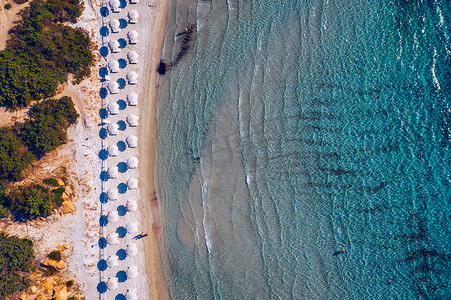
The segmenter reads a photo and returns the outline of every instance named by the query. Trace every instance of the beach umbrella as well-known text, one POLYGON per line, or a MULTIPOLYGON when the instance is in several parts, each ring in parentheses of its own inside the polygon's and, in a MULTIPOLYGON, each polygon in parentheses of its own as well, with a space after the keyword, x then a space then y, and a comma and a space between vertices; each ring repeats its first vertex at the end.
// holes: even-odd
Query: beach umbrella
POLYGON ((117 123, 112 123, 107 126, 108 133, 111 135, 117 135, 119 130, 119 127, 117 123))
POLYGON ((127 200, 126 207, 127 211, 136 211, 138 207, 137 202, 133 200, 129 200, 128 202, 127 200))
POLYGON ((118 41, 116 40, 113 40, 109 41, 108 45, 111 51, 111 52, 115 53, 120 51, 120 45, 118 41))
POLYGON ((135 135, 131 135, 126 137, 126 142, 128 146, 128 147, 132 148, 136 148, 137 146, 137 142, 138 140, 136 136, 135 135))
POLYGON ((128 51, 127 57, 129 61, 130 64, 134 64, 138 63, 138 60, 139 56, 137 52, 135 51, 130 51, 129 53, 128 51))
POLYGON ((109 21, 109 25, 113 33, 119 32, 120 27, 120 23, 119 20, 115 19, 113 19, 109 21))
POLYGON ((138 116, 134 114, 129 114, 126 118, 126 120, 129 125, 129 126, 134 127, 138 126, 138 116))
POLYGON ((117 156, 118 154, 118 149, 117 145, 113 144, 112 144, 107 147, 107 151, 109 156, 117 156))
POLYGON ((107 265, 110 269, 111 268, 115 267, 119 265, 118 259, 116 255, 112 256, 109 256, 107 259, 107 265))
POLYGON ((138 160, 135 156, 131 156, 131 157, 127 159, 127 165, 129 169, 133 169, 138 167, 138 160))
POLYGON ((113 278, 109 278, 107 282, 107 286, 109 290, 116 290, 118 287, 118 278, 116 277, 111 277, 113 278))
POLYGON ((111 245, 118 244, 119 242, 119 238, 117 233, 110 233, 107 237, 107 243, 111 245))
POLYGON ((138 275, 138 270, 137 266, 131 266, 127 268, 126 274, 128 279, 133 279, 137 277, 138 275))
POLYGON ((129 11, 128 15, 129 19, 129 23, 132 23, 133 24, 137 22, 139 17, 139 15, 138 11, 134 10, 130 10, 132 11, 129 11))
POLYGON ((139 2, 139 0, 130 0, 130 3, 133 4, 138 4, 139 2))
POLYGON ((128 290, 125 297, 126 300, 138 300, 138 299, 137 295, 136 290, 132 289, 130 290, 128 290))
POLYGON ((118 168, 115 166, 108 168, 107 174, 108 176, 108 178, 114 179, 118 177, 118 168))
POLYGON ((113 189, 109 189, 107 193, 108 200, 110 200, 114 201, 118 199, 118 190, 114 188, 113 189))
POLYGON ((138 94, 137 94, 133 92, 132 92, 128 94, 126 98, 127 98, 128 104, 131 106, 136 106, 138 103, 138 94))
POLYGON ((114 211, 110 211, 108 214, 108 222, 110 223, 114 223, 118 221, 119 217, 118 213, 115 209, 114 211))
POLYGON ((135 178, 131 178, 127 181, 127 185, 128 189, 133 190, 131 189, 136 189, 138 186, 138 180, 135 178))
POLYGON ((120 1, 118 0, 110 0, 109 3, 111 10, 116 13, 120 11, 120 1))
POLYGON ((136 72, 132 71, 131 71, 127 73, 126 77, 129 82, 129 84, 135 84, 137 83, 138 75, 136 72))
POLYGON ((114 81, 110 81, 108 84, 108 90, 109 90, 111 94, 117 94, 119 91, 119 86, 118 82, 114 81))
POLYGON ((115 115, 119 113, 119 105, 115 102, 110 102, 107 106, 108 111, 111 115, 115 115))
POLYGON ((108 63, 108 68, 110 72, 115 73, 119 72, 119 62, 116 60, 110 60, 108 63))
POLYGON ((137 232, 138 232, 138 223, 134 222, 131 222, 126 225, 126 229, 128 234, 133 234, 137 232))
POLYGON ((129 257, 135 256, 138 252, 138 250, 136 244, 131 244, 127 246, 126 251, 127 256, 131 256, 129 257))
POLYGON ((132 30, 128 32, 127 36, 129 40, 130 44, 136 44, 138 42, 138 38, 139 36, 137 32, 138 31, 132 30))

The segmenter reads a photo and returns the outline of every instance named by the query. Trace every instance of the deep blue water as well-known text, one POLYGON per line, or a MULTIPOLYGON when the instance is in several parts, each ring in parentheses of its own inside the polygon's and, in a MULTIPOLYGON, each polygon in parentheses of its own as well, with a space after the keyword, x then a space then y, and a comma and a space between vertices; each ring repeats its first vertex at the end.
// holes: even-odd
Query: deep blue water
POLYGON ((451 46, 450 41, 451 1, 366 1, 348 0, 324 1, 288 0, 174 1, 162 58, 170 65, 169 73, 159 78, 160 94, 158 109, 158 152, 160 191, 164 208, 164 273, 172 299, 451 299, 451 187, 450 172, 451 106, 451 46), (185 35, 174 36, 190 24, 197 24, 187 53, 179 56, 185 35))

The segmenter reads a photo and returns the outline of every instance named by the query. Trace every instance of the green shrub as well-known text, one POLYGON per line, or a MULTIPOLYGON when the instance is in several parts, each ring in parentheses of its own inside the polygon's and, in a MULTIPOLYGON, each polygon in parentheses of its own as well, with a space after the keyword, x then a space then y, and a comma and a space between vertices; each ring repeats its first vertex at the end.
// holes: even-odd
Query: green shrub
POLYGON ((72 280, 70 280, 66 282, 66 287, 70 288, 70 287, 74 285, 74 281, 72 280))
POLYGON ((63 196, 61 195, 65 192, 65 188, 63 187, 58 187, 60 188, 53 189, 52 192, 53 193, 56 195, 63 196))
POLYGON ((4 5, 4 9, 8 10, 12 8, 12 5, 9 3, 8 3, 4 5))
POLYGON ((34 161, 34 155, 27 150, 21 140, 16 136, 10 130, 6 128, 0 128, 0 180, 16 181, 20 179, 22 172, 30 163, 34 161))
POLYGON ((49 216, 54 208, 61 206, 63 199, 53 191, 37 184, 29 186, 22 187, 18 190, 8 194, 3 201, 3 206, 7 207, 10 211, 14 213, 15 217, 21 219, 32 219, 40 216, 45 217, 49 216))
POLYGON ((58 85, 67 81, 68 73, 74 74, 75 81, 79 82, 84 78, 90 75, 90 68, 93 64, 94 58, 91 49, 91 42, 87 34, 80 30, 61 24, 61 22, 76 22, 83 10, 83 6, 80 0, 37 0, 30 3, 29 7, 23 9, 20 13, 21 18, 10 31, 11 35, 5 50, 0 51, 0 104, 12 109, 20 107, 25 107, 33 100, 38 100, 51 97, 55 95, 58 85))
POLYGON ((52 213, 52 208, 51 197, 49 197, 49 190, 39 185, 32 185, 34 186, 22 187, 17 191, 10 193, 7 197, 8 202, 10 210, 16 214, 20 218, 35 218, 39 216, 48 216, 52 213))
POLYGON ((27 239, 20 239, 14 236, 10 237, 3 233, 0 233, 0 274, 3 274, 0 278, 0 299, 4 299, 8 295, 27 288, 30 282, 27 273, 33 269, 33 259, 34 257, 33 242, 27 239))
POLYGON ((8 216, 9 214, 9 209, 0 204, 0 218, 3 218, 8 216))
POLYGON ((54 178, 47 178, 43 180, 43 182, 53 187, 59 187, 58 181, 54 178))
POLYGON ((61 252, 56 250, 52 251, 51 251, 48 256, 50 259, 58 262, 61 261, 62 257, 61 252))
POLYGON ((71 297, 69 298, 67 299, 69 300, 76 300, 75 297, 71 297))
POLYGON ((29 114, 31 119, 26 120, 25 122, 18 126, 19 128, 20 136, 30 151, 39 157, 44 155, 46 153, 54 150, 67 141, 67 128, 77 122, 78 114, 70 97, 62 97, 61 99, 57 100, 50 99, 36 104, 31 108, 29 114))
POLYGON ((48 266, 45 267, 44 275, 48 277, 55 275, 58 271, 56 268, 48 266))
MULTIPOLYGON (((10 211, 20 218, 34 218, 38 216, 48 216, 54 208, 61 206, 64 201, 61 197, 65 190, 63 186, 52 190, 39 185, 34 185, 22 188, 5 196, 5 192, 8 182, 21 180, 23 171, 35 160, 35 155, 29 151, 33 151, 39 158, 46 153, 55 149, 67 140, 67 128, 76 122, 78 115, 70 97, 63 97, 58 100, 51 99, 40 102, 30 109, 29 118, 25 122, 18 124, 12 129, 0 128, 0 218, 8 215, 10 211)), ((55 178, 48 178, 43 181, 51 186, 59 186, 55 178)))
POLYGON ((60 70, 55 70, 54 63, 47 61, 42 57, 38 55, 28 58, 23 56, 30 55, 25 52, 19 54, 18 51, 27 51, 25 50, 15 50, 7 48, 7 50, 0 51, 0 105, 13 109, 20 107, 25 107, 33 100, 37 100, 53 96, 55 94, 58 84, 66 80, 60 70))

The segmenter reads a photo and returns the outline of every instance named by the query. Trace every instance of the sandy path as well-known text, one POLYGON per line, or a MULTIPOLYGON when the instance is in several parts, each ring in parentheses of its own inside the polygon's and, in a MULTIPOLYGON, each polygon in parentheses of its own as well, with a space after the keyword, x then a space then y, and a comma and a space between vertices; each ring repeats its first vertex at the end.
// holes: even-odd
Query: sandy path
POLYGON ((159 200, 156 169, 156 120, 155 110, 157 94, 156 82, 158 75, 156 71, 160 56, 163 44, 169 5, 169 0, 164 0, 159 2, 156 8, 156 13, 151 28, 155 28, 151 32, 148 48, 149 49, 145 74, 145 84, 143 88, 143 98, 145 101, 140 117, 141 124, 139 133, 140 149, 143 149, 140 153, 141 168, 140 173, 142 174, 140 183, 142 199, 142 212, 145 217, 143 220, 143 228, 147 228, 150 238, 144 240, 146 260, 146 270, 151 297, 153 299, 170 299, 169 294, 163 276, 159 250, 162 239, 162 219, 161 206, 159 200))
POLYGON ((8 37, 8 32, 13 26, 13 22, 19 20, 17 13, 24 7, 28 6, 29 2, 19 5, 12 1, 0 0, 0 50, 4 49, 6 45, 6 41, 8 37), (6 3, 10 3, 12 5, 11 9, 7 10, 3 8, 6 3))

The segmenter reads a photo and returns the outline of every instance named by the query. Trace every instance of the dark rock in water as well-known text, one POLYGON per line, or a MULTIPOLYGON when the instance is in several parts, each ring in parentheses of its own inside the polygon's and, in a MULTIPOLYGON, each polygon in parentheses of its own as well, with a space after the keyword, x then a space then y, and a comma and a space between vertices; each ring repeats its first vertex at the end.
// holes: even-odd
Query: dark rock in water
POLYGON ((166 71, 166 64, 162 61, 160 60, 157 70, 160 75, 165 75, 166 71))

